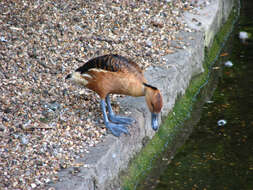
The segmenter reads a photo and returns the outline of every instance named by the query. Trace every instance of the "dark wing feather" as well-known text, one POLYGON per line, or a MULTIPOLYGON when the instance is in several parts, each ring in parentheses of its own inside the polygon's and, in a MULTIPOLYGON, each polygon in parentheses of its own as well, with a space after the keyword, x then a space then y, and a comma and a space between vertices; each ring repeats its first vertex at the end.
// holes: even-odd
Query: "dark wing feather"
POLYGON ((84 73, 94 68, 99 69, 101 69, 113 72, 120 72, 118 71, 125 72, 135 72, 142 73, 142 71, 139 66, 135 63, 122 56, 114 54, 108 54, 110 55, 106 55, 94 58, 90 60, 76 70, 77 72, 84 73))

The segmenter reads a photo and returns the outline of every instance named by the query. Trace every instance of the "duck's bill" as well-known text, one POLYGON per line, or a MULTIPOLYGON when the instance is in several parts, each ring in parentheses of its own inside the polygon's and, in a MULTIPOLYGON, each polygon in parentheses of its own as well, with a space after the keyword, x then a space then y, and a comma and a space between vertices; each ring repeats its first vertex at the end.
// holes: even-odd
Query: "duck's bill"
POLYGON ((158 114, 156 113, 151 113, 151 118, 152 116, 151 121, 151 123, 153 130, 157 131, 155 130, 157 130, 159 126, 158 125, 158 114))

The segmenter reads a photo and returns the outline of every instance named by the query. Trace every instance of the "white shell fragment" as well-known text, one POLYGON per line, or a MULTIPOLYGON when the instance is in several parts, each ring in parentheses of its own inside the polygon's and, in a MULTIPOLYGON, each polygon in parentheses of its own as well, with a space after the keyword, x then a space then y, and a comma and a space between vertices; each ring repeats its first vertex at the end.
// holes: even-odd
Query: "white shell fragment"
POLYGON ((223 64, 227 67, 232 67, 233 65, 234 64, 230 61, 228 61, 223 64))
POLYGON ((222 119, 223 120, 220 120, 217 122, 218 126, 222 126, 226 125, 227 121, 222 119))
POLYGON ((248 33, 244 31, 241 31, 239 34, 239 38, 243 40, 245 40, 249 38, 248 33))

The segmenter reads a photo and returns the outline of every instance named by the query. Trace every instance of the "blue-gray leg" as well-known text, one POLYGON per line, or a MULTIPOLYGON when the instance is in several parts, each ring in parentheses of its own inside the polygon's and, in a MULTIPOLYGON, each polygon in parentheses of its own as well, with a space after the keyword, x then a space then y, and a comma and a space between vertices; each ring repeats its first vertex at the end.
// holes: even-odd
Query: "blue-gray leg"
POLYGON ((106 102, 108 107, 109 119, 111 121, 114 123, 127 124, 129 125, 135 122, 135 120, 133 118, 120 116, 119 115, 115 115, 112 109, 111 104, 110 98, 108 94, 106 97, 106 102))
POLYGON ((128 129, 127 131, 126 125, 122 124, 116 124, 109 121, 107 116, 105 102, 104 100, 101 100, 100 105, 101 103, 102 114, 103 112, 104 123, 107 129, 109 129, 112 133, 113 135, 119 137, 121 133, 129 134, 128 129))

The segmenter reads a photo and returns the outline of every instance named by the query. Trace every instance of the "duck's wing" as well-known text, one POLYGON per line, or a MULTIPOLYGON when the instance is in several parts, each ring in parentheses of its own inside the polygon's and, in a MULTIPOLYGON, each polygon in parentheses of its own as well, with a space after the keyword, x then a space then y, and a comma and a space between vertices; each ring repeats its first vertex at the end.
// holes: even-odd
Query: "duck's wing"
POLYGON ((122 56, 114 54, 108 54, 110 55, 106 55, 94 58, 85 63, 85 64, 77 69, 76 72, 80 72, 82 74, 87 72, 90 70, 94 69, 107 71, 114 72, 126 72, 136 74, 142 74, 142 71, 140 67, 134 62, 122 56))

